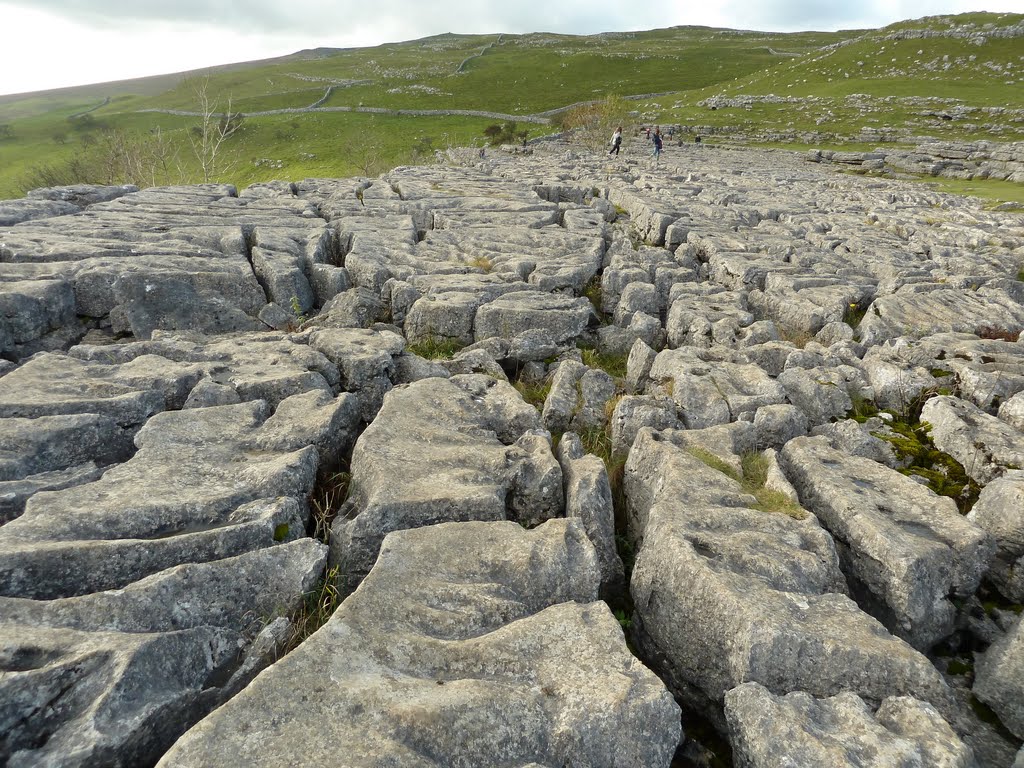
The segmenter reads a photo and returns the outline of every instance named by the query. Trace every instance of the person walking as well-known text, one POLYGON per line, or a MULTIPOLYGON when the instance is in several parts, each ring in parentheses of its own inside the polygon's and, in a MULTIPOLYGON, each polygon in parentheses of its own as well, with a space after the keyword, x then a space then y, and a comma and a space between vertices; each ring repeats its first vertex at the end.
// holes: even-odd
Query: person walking
POLYGON ((622 141, 622 128, 618 127, 614 132, 611 141, 612 147, 609 154, 619 155, 619 153, 622 141))
POLYGON ((663 139, 659 129, 657 127, 652 135, 652 141, 653 145, 652 156, 655 160, 656 165, 658 163, 663 145, 663 139))

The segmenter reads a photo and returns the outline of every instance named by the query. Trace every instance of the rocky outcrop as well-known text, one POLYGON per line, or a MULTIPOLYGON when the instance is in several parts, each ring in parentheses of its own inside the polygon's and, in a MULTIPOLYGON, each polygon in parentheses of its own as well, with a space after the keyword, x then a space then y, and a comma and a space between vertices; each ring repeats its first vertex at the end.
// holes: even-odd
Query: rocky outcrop
MULTIPOLYGON (((1021 425, 1024 228, 1015 216, 919 187, 841 174, 785 153, 670 146, 657 169, 627 153, 613 164, 552 140, 526 154, 474 153, 470 164, 398 168, 379 178, 123 190, 55 189, 18 205, 18 223, 0 224, 0 628, 5 659, 0 760, 11 765, 271 763, 345 759, 431 765, 668 765, 680 740, 678 703, 731 737, 738 758, 756 762, 766 744, 831 762, 837 750, 873 749, 913 761, 968 760, 949 728, 973 746, 980 764, 1006 765, 1017 750, 1015 614, 999 598, 1021 600, 1016 441, 1021 425), (299 644, 303 606, 341 604, 326 627, 299 644), (976 717, 970 687, 1009 731, 976 717), (957 660, 921 654, 941 641, 957 660), (977 483, 960 492, 958 461, 977 483), (947 476, 919 464, 939 456, 947 476)), ((698 759, 702 737, 691 733, 676 759, 698 759)))
POLYGON ((969 768, 976 765, 972 750, 962 742, 934 708, 910 697, 893 697, 886 699, 874 714, 855 694, 845 693, 821 700, 797 691, 780 698, 756 683, 745 683, 726 694, 726 712, 733 740, 734 757, 737 764, 754 768, 782 764, 848 766, 922 764, 952 768, 969 768))
POLYGON ((680 737, 678 709, 661 682, 627 651, 620 629, 606 605, 595 602, 600 578, 596 555, 578 521, 551 521, 530 532, 511 522, 448 523, 388 534, 372 571, 329 622, 299 649, 257 678, 245 691, 187 733, 161 761, 160 766, 224 765, 232 766, 331 761, 341 748, 349 765, 370 765, 393 762, 417 766, 563 764, 668 766, 680 737), (300 727, 313 718, 316 730, 300 727))

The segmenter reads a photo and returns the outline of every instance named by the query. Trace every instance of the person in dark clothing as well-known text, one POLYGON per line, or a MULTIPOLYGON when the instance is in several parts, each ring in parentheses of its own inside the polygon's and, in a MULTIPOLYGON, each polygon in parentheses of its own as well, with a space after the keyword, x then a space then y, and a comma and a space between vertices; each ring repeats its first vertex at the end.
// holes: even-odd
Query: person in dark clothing
POLYGON ((652 155, 657 163, 660 158, 660 154, 663 146, 663 139, 659 129, 656 129, 652 135, 653 146, 652 155))

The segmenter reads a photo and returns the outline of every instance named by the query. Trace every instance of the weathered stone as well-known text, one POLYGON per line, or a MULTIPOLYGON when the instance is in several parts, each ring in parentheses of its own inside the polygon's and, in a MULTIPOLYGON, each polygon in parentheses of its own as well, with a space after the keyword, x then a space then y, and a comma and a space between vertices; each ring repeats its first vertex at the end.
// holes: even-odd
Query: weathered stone
POLYGON ((996 553, 987 578, 1009 599, 1018 603, 1024 602, 1024 471, 1012 470, 985 486, 968 516, 970 520, 991 534, 996 542, 996 553))
POLYGON ((631 588, 635 606, 636 641, 642 653, 658 661, 659 670, 677 696, 715 718, 726 691, 745 681, 758 681, 777 694, 801 689, 825 697, 850 689, 874 703, 894 694, 914 694, 951 712, 951 695, 927 659, 893 636, 843 594, 846 585, 831 538, 809 514, 801 521, 778 512, 753 509, 754 498, 744 493, 736 480, 684 450, 692 436, 686 431, 657 433, 645 429, 641 431, 626 464, 625 480, 630 532, 638 551, 631 588))
POLYGON ((897 468, 899 463, 890 443, 877 437, 872 434, 884 429, 885 422, 875 416, 862 424, 852 418, 815 427, 809 432, 813 436, 824 436, 834 449, 855 456, 867 458, 890 467, 897 468))
POLYGON ((565 489, 565 513, 567 518, 577 518, 581 520, 589 538, 596 550, 601 576, 601 594, 607 598, 620 595, 625 586, 623 565, 616 548, 614 513, 611 488, 605 463, 596 456, 584 453, 583 445, 576 433, 568 432, 562 436, 558 448, 558 459, 561 467, 565 489))
POLYGON ((542 330, 549 342, 556 345, 572 343, 589 325, 593 312, 590 302, 584 298, 574 298, 531 291, 524 291, 499 297, 480 307, 475 316, 474 336, 477 341, 493 337, 514 339, 519 335, 532 330, 542 330))
POLYGON ((671 395, 677 405, 681 418, 688 428, 697 429, 736 420, 744 413, 754 412, 762 406, 783 403, 786 397, 782 386, 756 365, 725 361, 691 348, 672 350, 665 350, 658 354, 649 375, 654 382, 671 382, 671 395))
POLYGON ((765 687, 751 681, 733 689, 725 696, 725 711, 729 725, 734 758, 737 764, 754 768, 783 765, 824 765, 855 768, 886 765, 924 765, 948 768, 973 768, 976 764, 974 755, 932 706, 910 697, 891 697, 884 700, 875 715, 854 693, 845 692, 826 699, 817 699, 803 692, 793 692, 781 697, 772 695, 765 687))
POLYGON ((780 448, 791 439, 808 434, 809 424, 806 414, 794 405, 786 404, 760 406, 755 413, 753 423, 755 429, 757 444, 761 446, 780 448))
POLYGON ((1003 638, 994 643, 986 652, 977 658, 975 684, 973 690, 976 696, 992 708, 1006 727, 1018 738, 1024 738, 1024 623, 1018 621, 1003 638))
POLYGON ((324 627, 298 649, 263 673, 245 690, 183 737, 162 760, 160 766, 218 765, 231 766, 330 761, 341 747, 351 765, 371 765, 383 760, 418 766, 563 764, 668 766, 680 736, 678 710, 660 682, 627 651, 618 626, 605 604, 595 603, 599 573, 595 554, 578 521, 552 521, 530 532, 510 522, 444 524, 389 534, 371 573, 324 627), (311 732, 299 726, 312 716, 320 725, 311 732))
POLYGON ((669 397, 627 395, 621 398, 616 405, 611 417, 612 455, 623 456, 628 452, 641 428, 650 427, 656 430, 680 428, 681 424, 677 415, 675 403, 669 397))
POLYGON ((352 483, 347 516, 340 516, 333 526, 332 563, 339 565, 349 589, 354 588, 372 566, 383 538, 389 531, 457 520, 520 520, 533 523, 562 513, 564 503, 560 469, 548 446, 542 450, 527 432, 540 427, 539 416, 509 384, 477 375, 425 379, 388 393, 379 414, 357 441, 351 461, 352 483))
POLYGON ((282 439, 283 418, 268 426, 266 404, 258 402, 166 413, 155 415, 134 438, 139 450, 131 460, 107 471, 100 480, 64 491, 40 493, 30 499, 22 516, 0 527, 0 592, 5 595, 50 599, 121 587, 142 577, 183 562, 201 562, 240 553, 272 543, 278 526, 285 525, 292 539, 304 531, 308 510, 303 507, 318 469, 318 452, 311 444, 329 438, 316 431, 331 426, 331 421, 318 422, 302 436, 296 432, 282 439), (285 445, 277 450, 260 448, 260 438, 285 445))
POLYGON ((937 448, 950 455, 960 463, 968 474, 980 483, 985 484, 999 476, 1008 469, 1018 469, 1024 467, 1024 433, 996 418, 987 414, 972 404, 954 397, 940 396, 929 399, 922 409, 921 420, 931 425, 930 435, 937 448))
POLYGON ((832 534, 857 598, 893 632, 923 650, 952 633, 955 608, 948 598, 973 594, 986 570, 995 546, 992 537, 960 515, 951 499, 941 497, 905 476, 873 461, 837 451, 821 438, 794 438, 780 452, 784 471, 797 490, 801 503, 815 514, 832 534))
POLYGON ((132 434, 118 425, 112 417, 95 414, 79 414, 63 416, 46 416, 34 419, 12 418, 0 419, 0 481, 9 481, 55 470, 61 470, 90 461, 102 465, 112 464, 126 460, 133 451, 132 434))

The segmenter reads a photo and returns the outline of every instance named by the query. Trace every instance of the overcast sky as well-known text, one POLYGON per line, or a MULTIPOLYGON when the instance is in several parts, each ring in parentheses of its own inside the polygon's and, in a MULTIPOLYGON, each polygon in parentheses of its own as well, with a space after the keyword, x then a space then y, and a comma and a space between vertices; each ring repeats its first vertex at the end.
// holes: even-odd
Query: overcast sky
POLYGON ((650 29, 679 25, 701 25, 774 31, 823 30, 878 27, 902 19, 979 10, 1024 12, 1024 0, 702 0, 462 0, 123 0, 0 0, 0 95, 167 73, 282 55, 305 48, 367 46, 414 39, 445 32, 480 33, 549 31, 576 34, 650 29))

